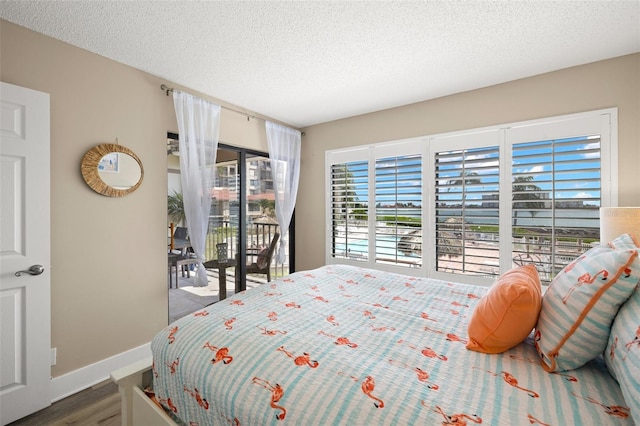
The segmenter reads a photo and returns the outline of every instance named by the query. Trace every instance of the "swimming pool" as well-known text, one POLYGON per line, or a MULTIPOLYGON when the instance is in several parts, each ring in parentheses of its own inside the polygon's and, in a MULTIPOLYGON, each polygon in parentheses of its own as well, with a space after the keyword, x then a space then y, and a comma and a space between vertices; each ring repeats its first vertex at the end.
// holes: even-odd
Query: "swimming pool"
MULTIPOLYGON (((421 257, 421 250, 402 250, 399 245, 402 247, 402 236, 388 235, 377 236, 375 243, 375 254, 376 260, 415 264, 421 257), (397 243, 401 240, 401 244, 397 243)), ((360 260, 369 260, 369 239, 367 238, 349 240, 347 244, 335 242, 334 258, 346 258, 360 260)))

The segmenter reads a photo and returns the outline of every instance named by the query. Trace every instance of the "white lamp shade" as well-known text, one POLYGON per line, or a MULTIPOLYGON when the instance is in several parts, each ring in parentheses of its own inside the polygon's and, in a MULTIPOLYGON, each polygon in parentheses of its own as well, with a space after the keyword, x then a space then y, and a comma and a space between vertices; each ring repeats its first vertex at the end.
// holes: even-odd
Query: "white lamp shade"
POLYGON ((640 207, 600 207, 600 238, 601 244, 606 244, 621 235, 627 233, 633 234, 636 239, 640 239, 640 207))

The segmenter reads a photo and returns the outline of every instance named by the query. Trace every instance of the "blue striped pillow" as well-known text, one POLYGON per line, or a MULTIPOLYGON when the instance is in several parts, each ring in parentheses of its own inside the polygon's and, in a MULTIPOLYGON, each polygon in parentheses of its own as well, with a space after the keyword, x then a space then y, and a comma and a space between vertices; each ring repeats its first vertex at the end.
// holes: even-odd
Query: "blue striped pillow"
POLYGON ((640 425, 640 288, 636 288, 629 300, 622 305, 613 323, 605 354, 605 362, 610 372, 619 383, 625 400, 631 411, 631 415, 636 424, 640 425))
POLYGON ((627 300, 640 279, 640 263, 637 250, 620 250, 605 246, 593 248, 569 264, 556 276, 543 297, 541 312, 536 327, 535 344, 541 359, 542 365, 546 371, 565 371, 577 368, 603 353, 609 337, 611 325, 620 305, 627 300))
MULTIPOLYGON (((636 424, 640 425, 640 283, 627 301, 621 306, 614 320, 605 352, 605 361, 610 373, 619 383, 624 397, 631 410, 631 415, 636 424)), ((609 245, 615 248, 628 248, 640 250, 637 246, 635 237, 630 234, 624 234, 612 241, 609 245)))

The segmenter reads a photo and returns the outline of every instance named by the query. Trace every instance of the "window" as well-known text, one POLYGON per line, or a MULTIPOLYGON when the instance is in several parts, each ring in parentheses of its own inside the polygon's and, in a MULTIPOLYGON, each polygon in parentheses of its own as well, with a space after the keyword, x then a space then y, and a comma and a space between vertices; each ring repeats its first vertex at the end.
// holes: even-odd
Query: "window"
POLYGON ((424 173, 423 162, 425 147, 424 141, 412 140, 387 145, 327 153, 328 178, 327 184, 330 189, 327 200, 329 237, 328 242, 329 262, 351 262, 371 267, 375 264, 384 269, 422 268, 423 224, 423 191, 424 173))
POLYGON ((535 263, 542 280, 548 282, 569 263, 599 240, 599 208, 602 204, 601 142, 600 135, 584 135, 579 137, 518 143, 513 145, 512 166, 512 198, 511 215, 512 219, 513 259, 515 264, 535 263))
POLYGON ((376 159, 375 167, 375 263, 389 263, 398 265, 415 266, 421 261, 422 249, 422 156, 418 154, 376 159))
POLYGON ((330 189, 327 200, 328 263, 359 263, 369 267, 392 270, 402 268, 409 274, 474 283, 490 283, 501 273, 517 265, 528 263, 535 264, 543 281, 548 282, 570 261, 599 242, 599 207, 617 205, 616 176, 612 171, 617 163, 616 129, 617 109, 604 110, 440 135, 416 139, 327 152, 327 184, 330 189))
POLYGON ((434 152, 435 187, 435 270, 444 272, 480 275, 499 270, 499 223, 500 167, 499 148, 496 144, 483 147, 434 152))
POLYGON ((357 161, 335 164, 331 165, 331 227, 332 231, 331 238, 331 257, 336 258, 348 258, 361 261, 368 259, 368 165, 366 161, 357 161))

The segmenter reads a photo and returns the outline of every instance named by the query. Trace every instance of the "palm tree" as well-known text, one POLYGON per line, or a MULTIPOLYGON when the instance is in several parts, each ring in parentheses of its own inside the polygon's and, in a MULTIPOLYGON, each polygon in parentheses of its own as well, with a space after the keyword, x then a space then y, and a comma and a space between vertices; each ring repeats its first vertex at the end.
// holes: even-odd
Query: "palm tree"
POLYGON ((535 178, 532 176, 516 176, 513 182, 512 189, 513 197, 512 195, 514 213, 513 224, 514 228, 517 224, 517 217, 519 209, 529 208, 529 214, 533 217, 538 213, 537 210, 544 207, 544 202, 540 201, 541 197, 540 191, 542 191, 542 189, 536 185, 531 183, 535 178))
POLYGON ((258 200, 258 204, 260 207, 263 215, 267 216, 274 217, 275 209, 275 200, 273 200, 263 199, 265 198, 258 200))
POLYGON ((447 186, 463 186, 470 184, 481 184, 481 178, 477 178, 478 174, 477 172, 473 172, 461 171, 460 176, 454 179, 447 180, 447 186))
POLYGON ((168 216, 171 221, 177 224, 183 223, 186 227, 186 215, 184 207, 184 203, 183 194, 173 190, 173 194, 168 195, 168 216))
POLYGON ((466 253, 465 249, 466 243, 466 233, 465 204, 467 193, 465 186, 467 185, 482 184, 482 179, 478 177, 478 173, 473 171, 461 171, 460 175, 453 179, 447 180, 447 193, 454 186, 462 186, 463 197, 461 201, 461 217, 458 218, 452 217, 445 220, 445 224, 442 228, 446 230, 441 233, 444 238, 436 248, 437 255, 446 254, 450 257, 458 255, 462 255, 462 271, 466 271, 466 253), (454 232, 459 228, 459 232, 454 232))
POLYGON ((356 213, 356 219, 364 217, 366 221, 366 213, 363 214, 362 210, 367 208, 366 204, 358 203, 359 198, 355 188, 353 172, 349 170, 349 165, 347 164, 333 166, 333 171, 335 178, 335 183, 340 185, 339 186, 333 198, 333 204, 335 208, 339 208, 342 213, 341 218, 346 221, 356 213), (360 209, 355 213, 354 209, 360 209))

